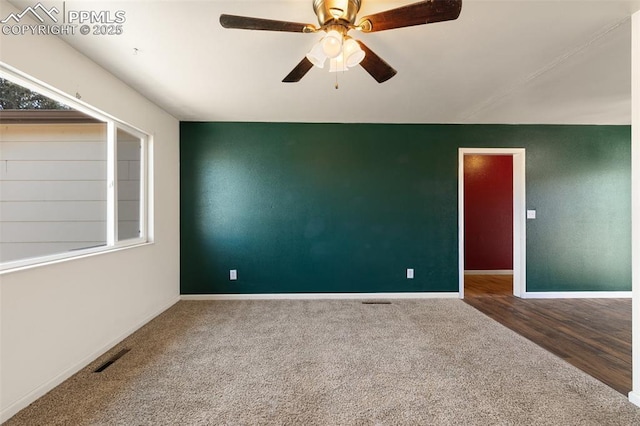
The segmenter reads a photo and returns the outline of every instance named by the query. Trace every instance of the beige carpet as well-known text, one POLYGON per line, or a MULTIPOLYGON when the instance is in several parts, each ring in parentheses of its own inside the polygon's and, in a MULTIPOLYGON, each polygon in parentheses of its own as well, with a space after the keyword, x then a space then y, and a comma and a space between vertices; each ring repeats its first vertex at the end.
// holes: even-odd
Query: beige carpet
POLYGON ((358 301, 270 301, 180 302, 93 364, 8 421, 7 425, 190 425, 226 424, 383 425, 390 424, 459 425, 625 425, 640 424, 640 409, 630 404, 624 396, 509 330, 459 300, 393 301, 392 305, 366 305, 358 301), (92 371, 123 347, 132 349, 102 373, 92 371))

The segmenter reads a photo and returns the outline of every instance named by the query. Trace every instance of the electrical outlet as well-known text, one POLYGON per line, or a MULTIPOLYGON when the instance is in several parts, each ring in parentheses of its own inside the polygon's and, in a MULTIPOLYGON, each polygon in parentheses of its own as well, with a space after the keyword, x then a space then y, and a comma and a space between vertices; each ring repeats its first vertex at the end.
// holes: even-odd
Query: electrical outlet
POLYGON ((407 279, 413 279, 414 277, 414 269, 410 268, 409 267, 406 271, 406 275, 407 279))
POLYGON ((229 278, 231 280, 237 280, 237 270, 233 269, 231 271, 230 269, 229 278))

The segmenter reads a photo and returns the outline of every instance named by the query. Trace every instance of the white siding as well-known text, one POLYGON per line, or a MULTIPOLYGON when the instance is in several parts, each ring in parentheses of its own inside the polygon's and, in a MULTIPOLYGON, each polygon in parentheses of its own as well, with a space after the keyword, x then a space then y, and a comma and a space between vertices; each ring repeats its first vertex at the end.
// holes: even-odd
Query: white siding
POLYGON ((16 202, 12 201, 4 202, 0 205, 1 212, 0 217, 2 223, 9 222, 53 222, 58 223, 72 221, 106 221, 106 201, 22 201, 16 202))
POLYGON ((86 200, 105 201, 106 197, 105 183, 101 181, 5 181, 0 180, 0 193, 3 200, 10 201, 20 201, 43 200, 76 201, 86 200))
MULTIPOLYGON (((56 138, 65 136, 58 134, 42 134, 39 132, 35 136, 42 138, 46 140, 35 142, 1 140, 0 161, 20 161, 26 158, 31 159, 55 161, 68 161, 72 160, 83 161, 90 159, 105 161, 106 155, 104 140, 106 140, 106 135, 98 142, 93 142, 49 141, 52 136, 56 138)), ((6 125, 0 128, 0 135, 2 135, 2 139, 11 138, 11 128, 16 125, 6 125)), ((54 130, 56 126, 49 125, 44 127, 54 130)))
POLYGON ((43 180, 48 181, 78 181, 83 180, 88 181, 105 180, 106 176, 106 161, 36 161, 22 160, 20 161, 4 161, 0 171, 0 179, 10 181, 10 180, 33 181, 43 180))
POLYGON ((1 238, 4 246, 5 242, 10 243, 21 243, 25 242, 32 243, 47 242, 45 243, 68 242, 85 242, 104 241, 105 232, 104 229, 104 222, 98 224, 103 226, 95 226, 95 222, 80 221, 56 223, 54 227, 47 222, 24 222, 2 223, 0 225, 1 238))
POLYGON ((118 208, 118 239, 122 240, 139 237, 140 233, 140 189, 141 167, 141 149, 140 140, 136 137, 120 129, 117 134, 118 185, 117 186, 118 208))
POLYGON ((60 253, 106 243, 106 124, 96 124, 7 124, 0 126, 0 262, 4 262, 60 253))

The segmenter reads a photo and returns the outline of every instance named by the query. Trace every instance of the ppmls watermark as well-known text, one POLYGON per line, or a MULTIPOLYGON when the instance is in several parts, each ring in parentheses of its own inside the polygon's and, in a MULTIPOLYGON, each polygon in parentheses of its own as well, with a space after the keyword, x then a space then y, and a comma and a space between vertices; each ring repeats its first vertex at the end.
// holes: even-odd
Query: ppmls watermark
POLYGON ((73 35, 77 34, 86 35, 123 35, 123 25, 126 21, 126 12, 122 10, 112 11, 102 10, 98 11, 92 10, 66 10, 66 2, 61 3, 61 10, 54 6, 48 9, 39 1, 36 5, 26 7, 21 13, 12 13, 0 21, 2 34, 7 35, 73 35), (39 23, 33 24, 22 23, 24 16, 28 16, 39 23))

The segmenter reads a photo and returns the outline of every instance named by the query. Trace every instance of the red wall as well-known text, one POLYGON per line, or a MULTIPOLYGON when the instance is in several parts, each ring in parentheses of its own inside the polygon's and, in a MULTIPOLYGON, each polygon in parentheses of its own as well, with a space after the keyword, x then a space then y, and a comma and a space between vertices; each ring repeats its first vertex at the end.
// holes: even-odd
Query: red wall
POLYGON ((464 192, 465 214, 465 270, 498 270, 505 269, 509 270, 513 268, 513 209, 513 161, 511 156, 477 155, 466 155, 464 159, 464 192))

